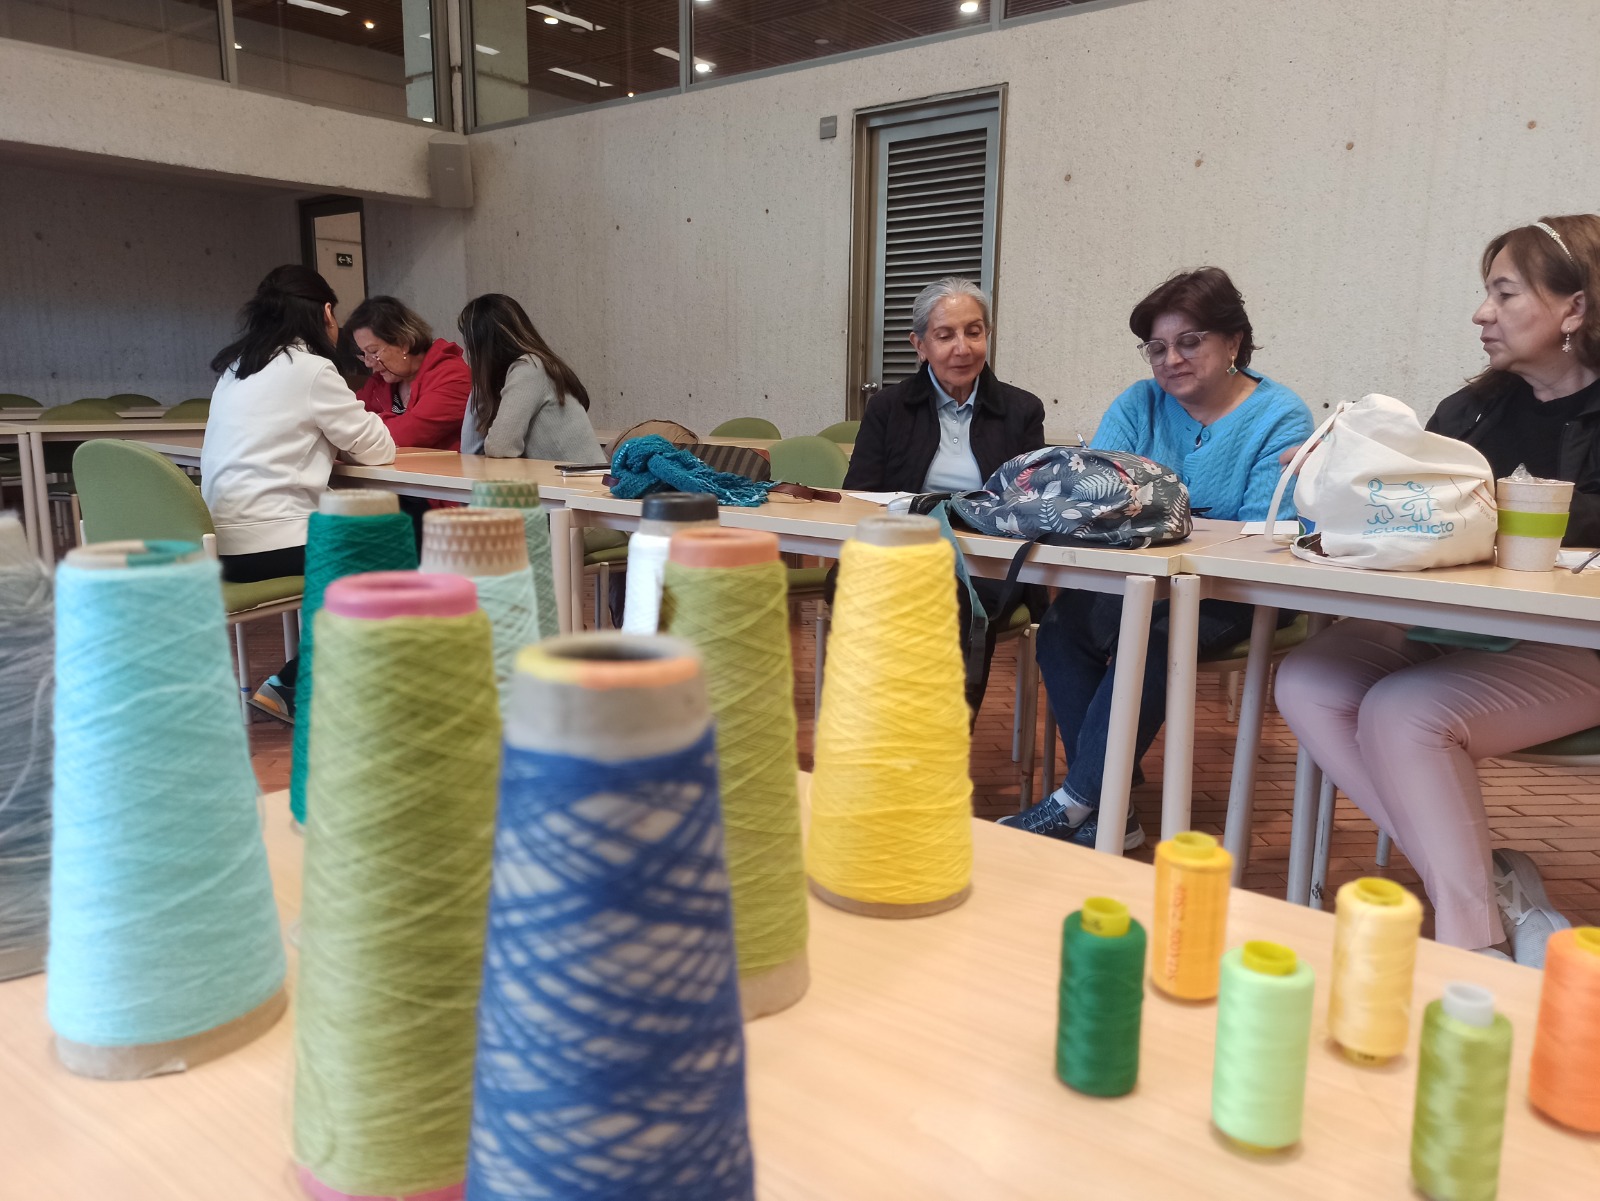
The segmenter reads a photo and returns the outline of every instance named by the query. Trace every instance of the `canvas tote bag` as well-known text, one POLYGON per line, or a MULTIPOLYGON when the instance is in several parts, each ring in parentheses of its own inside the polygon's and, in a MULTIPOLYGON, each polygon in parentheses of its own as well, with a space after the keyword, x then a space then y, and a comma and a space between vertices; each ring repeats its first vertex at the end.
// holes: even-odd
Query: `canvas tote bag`
POLYGON ((1412 410, 1398 399, 1371 393, 1358 401, 1341 403, 1300 449, 1280 477, 1269 512, 1275 515, 1290 478, 1299 472, 1293 500, 1307 530, 1297 537, 1273 533, 1275 541, 1291 543, 1295 555, 1313 561, 1380 570, 1411 571, 1492 560, 1497 520, 1492 468, 1481 453, 1461 441, 1425 431, 1412 410))

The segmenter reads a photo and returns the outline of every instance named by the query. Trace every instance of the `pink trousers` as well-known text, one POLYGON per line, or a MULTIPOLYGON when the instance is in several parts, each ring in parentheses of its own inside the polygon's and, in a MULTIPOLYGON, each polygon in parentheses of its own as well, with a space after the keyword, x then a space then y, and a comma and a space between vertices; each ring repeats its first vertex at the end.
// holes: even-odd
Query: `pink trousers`
POLYGON ((1495 901, 1488 824, 1475 763, 1600 724, 1600 654, 1590 650, 1526 642, 1500 653, 1442 647, 1408 640, 1403 627, 1363 620, 1338 622, 1290 654, 1278 669, 1275 695, 1281 712, 1301 743, 1345 794, 1395 840, 1417 871, 1436 912, 1436 939, 1468 949, 1488 947, 1506 938, 1495 901))

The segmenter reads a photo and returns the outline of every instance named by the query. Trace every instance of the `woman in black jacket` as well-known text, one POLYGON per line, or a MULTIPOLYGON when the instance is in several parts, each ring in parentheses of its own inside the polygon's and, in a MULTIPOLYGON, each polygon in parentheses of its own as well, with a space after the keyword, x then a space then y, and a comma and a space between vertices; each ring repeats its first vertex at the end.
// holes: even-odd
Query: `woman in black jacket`
MULTIPOLYGON (((1437 940, 1542 967, 1547 937, 1570 923, 1551 906, 1533 860, 1517 850, 1493 850, 1475 761, 1500 756, 1600 724, 1600 657, 1588 649, 1524 642, 1500 651, 1411 640, 1402 626, 1353 619, 1336 624, 1289 655, 1278 671, 1276 694, 1280 710, 1299 739, 1343 791, 1405 850, 1435 907, 1437 940)), ((1600 215, 1549 217, 1494 238, 1481 258, 1486 298, 1474 315, 1489 362, 1486 372, 1442 403, 1427 427, 1479 448, 1499 478, 1524 465, 1537 476, 1575 481, 1572 515, 1564 542, 1590 546, 1600 543, 1600 215)))
MULTIPOLYGON (((921 361, 917 373, 879 392, 868 404, 843 486, 848 490, 886 492, 958 492, 978 490, 1005 461, 1043 446, 1043 404, 1036 395, 998 380, 987 364, 992 326, 989 295, 970 279, 950 276, 924 288, 913 303, 911 342, 921 361)), ((967 700, 975 715, 981 703, 994 647, 994 633, 1012 614, 994 612, 1004 590, 1003 581, 973 578, 973 587, 988 611, 990 632, 981 679, 969 679, 967 700)), ((969 624, 967 590, 958 588, 963 631, 969 624)))

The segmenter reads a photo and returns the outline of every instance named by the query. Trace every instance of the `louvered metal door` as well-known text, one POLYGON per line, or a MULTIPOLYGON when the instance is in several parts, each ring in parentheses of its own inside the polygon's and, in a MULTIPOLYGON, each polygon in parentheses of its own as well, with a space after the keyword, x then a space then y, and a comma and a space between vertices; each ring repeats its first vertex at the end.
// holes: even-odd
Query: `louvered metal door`
POLYGON ((872 382, 884 387, 913 374, 919 361, 909 342, 912 302, 925 285, 952 274, 975 278, 984 289, 993 290, 998 182, 1000 116, 998 95, 968 100, 969 111, 916 119, 914 114, 873 130, 876 208, 873 225, 875 270, 868 367, 872 382))

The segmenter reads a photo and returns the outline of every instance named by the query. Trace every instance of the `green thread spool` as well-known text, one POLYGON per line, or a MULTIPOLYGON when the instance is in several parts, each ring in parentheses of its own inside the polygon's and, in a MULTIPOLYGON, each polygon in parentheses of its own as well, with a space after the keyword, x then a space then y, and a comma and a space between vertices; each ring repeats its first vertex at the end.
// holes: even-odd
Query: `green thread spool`
POLYGON ((1411 1172, 1417 1188, 1433 1201, 1493 1201, 1497 1193, 1511 1063, 1512 1029, 1507 1017, 1495 1012, 1493 995, 1483 988, 1463 983, 1447 984, 1442 998, 1426 1006, 1419 1052, 1419 1067, 1411 1150, 1411 1172))
POLYGON ((339 489, 326 492, 308 522, 298 675, 295 687, 296 723, 294 730, 290 786, 290 807, 294 821, 303 825, 306 818, 316 621, 328 586, 341 577, 369 572, 414 569, 419 561, 411 517, 400 512, 396 495, 368 489, 339 489))
POLYGON ((1225 954, 1222 961, 1212 1093, 1212 1117, 1219 1131, 1239 1145, 1253 1151, 1278 1151, 1297 1142, 1301 1133, 1312 1021, 1314 974, 1287 946, 1255 940, 1225 954))
POLYGON ((797 784, 796 726, 787 607, 787 579, 774 534, 705 526, 673 535, 666 567, 662 608, 662 629, 691 643, 701 653, 710 700, 716 721, 726 859, 732 897, 743 1016, 746 1021, 785 1009, 800 999, 809 983, 806 953, 808 918, 797 784))
POLYGON ((1146 933, 1121 902, 1102 897, 1087 898, 1082 910, 1069 914, 1063 927, 1055 1071, 1061 1080, 1076 1091, 1097 1097, 1117 1097, 1131 1092, 1137 1080, 1146 942, 1146 933))
POLYGON ((314 1196, 403 1197, 462 1184, 470 1124, 476 1005, 481 974, 496 797, 500 725, 491 664, 491 630, 470 582, 453 574, 377 573, 335 581, 317 618, 321 667, 312 751, 297 1010, 293 1143, 302 1178, 314 1196), (417 680, 426 680, 427 705, 416 703, 417 680))
POLYGON ((535 615, 539 638, 551 637, 559 633, 559 618, 555 593, 549 516, 542 504, 538 486, 532 482, 479 480, 473 483, 471 506, 475 508, 506 508, 522 510, 528 558, 534 581, 535 615))

